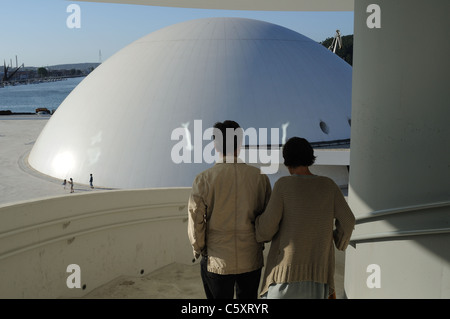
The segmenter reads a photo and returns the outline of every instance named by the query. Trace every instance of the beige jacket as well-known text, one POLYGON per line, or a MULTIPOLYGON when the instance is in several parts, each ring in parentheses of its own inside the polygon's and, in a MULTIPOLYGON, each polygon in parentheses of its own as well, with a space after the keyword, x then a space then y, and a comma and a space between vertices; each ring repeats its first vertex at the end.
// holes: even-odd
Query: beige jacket
POLYGON ((258 168, 246 164, 239 160, 235 163, 217 162, 214 166, 200 173, 195 179, 189 200, 188 215, 188 234, 196 259, 200 254, 208 256, 208 271, 219 274, 238 274, 253 271, 263 267, 263 244, 256 242, 254 222, 257 216, 263 212, 269 200, 271 192, 271 187, 268 177, 262 174, 258 168))

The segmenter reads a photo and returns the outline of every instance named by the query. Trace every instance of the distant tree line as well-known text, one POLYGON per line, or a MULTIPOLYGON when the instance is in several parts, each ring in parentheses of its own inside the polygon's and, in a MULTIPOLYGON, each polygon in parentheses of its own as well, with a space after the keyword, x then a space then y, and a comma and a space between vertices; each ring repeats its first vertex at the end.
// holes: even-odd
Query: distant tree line
POLYGON ((54 77, 63 76, 79 76, 83 75, 84 72, 81 70, 73 68, 69 70, 48 70, 48 69, 44 67, 40 67, 37 69, 37 73, 39 77, 43 78, 50 76, 56 76, 54 77))
POLYGON ((37 69, 37 74, 41 77, 47 77, 48 75, 48 70, 46 68, 42 67, 41 67, 37 69))
MULTIPOLYGON (((338 46, 335 53, 344 60, 351 65, 352 65, 353 55, 353 35, 348 35, 346 36, 341 36, 342 43, 342 47, 340 48, 338 46)), ((333 38, 328 38, 321 42, 319 43, 321 44, 327 48, 331 46, 333 39, 333 38)))

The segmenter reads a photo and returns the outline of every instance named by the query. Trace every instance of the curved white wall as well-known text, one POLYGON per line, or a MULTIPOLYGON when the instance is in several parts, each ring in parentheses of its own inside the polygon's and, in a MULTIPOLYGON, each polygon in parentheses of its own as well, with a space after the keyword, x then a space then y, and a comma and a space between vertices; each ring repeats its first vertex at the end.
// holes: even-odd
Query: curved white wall
POLYGON ((172 262, 191 264, 192 251, 187 235, 187 205, 190 189, 186 188, 96 192, 38 200, 0 207, 0 294, 0 298, 52 298, 79 297, 108 282, 122 275, 137 276, 145 275, 172 262), (81 283, 85 288, 68 288, 66 282, 70 274, 66 271, 69 264, 78 264, 81 269, 81 283))
MULTIPOLYGON (((294 1, 288 0, 279 0, 275 1, 269 0, 229 0, 225 1, 221 0, 173 0, 169 1, 165 0, 95 0, 95 2, 105 2, 118 3, 163 6, 191 8, 212 9, 239 10, 251 10, 290 11, 353 11, 354 4, 354 0, 298 0, 294 1)), ((94 0, 80 0, 83 1, 89 1, 94 2, 94 0)))

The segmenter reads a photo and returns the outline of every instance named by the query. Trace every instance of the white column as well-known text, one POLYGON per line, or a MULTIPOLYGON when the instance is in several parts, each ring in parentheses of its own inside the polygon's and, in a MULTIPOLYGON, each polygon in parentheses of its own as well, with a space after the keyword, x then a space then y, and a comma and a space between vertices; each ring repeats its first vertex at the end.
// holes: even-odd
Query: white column
POLYGON ((353 245, 346 252, 345 290, 348 298, 450 298, 450 207, 448 203, 450 199, 450 0, 356 0, 355 7, 351 149, 350 162, 349 203, 357 219, 353 245), (363 219, 366 215, 399 208, 401 212, 394 214, 386 214, 382 217, 363 219), (417 210, 404 212, 404 207, 418 206, 417 210), (379 279, 381 288, 370 288, 379 279), (374 264, 380 266, 378 271, 372 269, 374 264))

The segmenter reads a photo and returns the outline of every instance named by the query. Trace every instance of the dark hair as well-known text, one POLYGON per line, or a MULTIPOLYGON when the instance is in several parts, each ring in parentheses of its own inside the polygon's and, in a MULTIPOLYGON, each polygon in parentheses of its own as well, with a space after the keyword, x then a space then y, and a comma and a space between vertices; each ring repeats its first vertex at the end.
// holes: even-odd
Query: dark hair
POLYGON ((314 152, 312 147, 306 139, 298 137, 292 137, 287 141, 283 147, 283 151, 284 165, 288 167, 310 166, 315 163, 316 156, 314 156, 314 152))
POLYGON ((230 120, 227 120, 222 123, 220 122, 215 123, 213 130, 213 136, 217 150, 221 152, 225 155, 232 152, 230 150, 236 151, 241 144, 242 144, 243 132, 238 123, 230 120), (223 143, 224 139, 227 142, 223 143), (225 135, 225 139, 223 138, 225 135))

